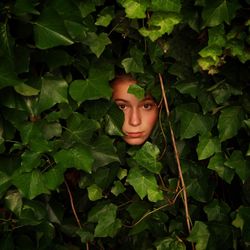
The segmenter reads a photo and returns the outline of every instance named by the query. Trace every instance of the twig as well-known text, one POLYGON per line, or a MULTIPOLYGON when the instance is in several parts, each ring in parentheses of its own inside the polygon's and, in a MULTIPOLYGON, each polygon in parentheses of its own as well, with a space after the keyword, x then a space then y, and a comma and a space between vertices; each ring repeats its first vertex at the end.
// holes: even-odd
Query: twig
POLYGON ((69 196, 70 200, 71 207, 75 218, 78 225, 81 230, 82 228, 82 226, 78 217, 75 207, 73 197, 70 189, 68 184, 66 180, 64 180, 69 196))
POLYGON ((168 103, 163 82, 162 76, 159 72, 160 85, 161 85, 162 94, 167 115, 168 119, 169 126, 171 137, 172 142, 177 165, 178 169, 179 176, 181 184, 182 189, 181 189, 183 193, 184 205, 186 220, 186 222, 189 234, 191 232, 191 228, 190 217, 189 213, 188 204, 187 193, 185 184, 182 172, 178 150, 176 144, 175 136, 174 134, 170 120, 170 115, 168 103))

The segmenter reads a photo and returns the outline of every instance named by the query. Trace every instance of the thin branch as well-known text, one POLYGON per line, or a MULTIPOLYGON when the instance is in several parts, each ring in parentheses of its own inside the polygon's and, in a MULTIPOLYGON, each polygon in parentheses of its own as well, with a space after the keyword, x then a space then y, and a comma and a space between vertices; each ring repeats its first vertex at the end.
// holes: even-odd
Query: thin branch
POLYGON ((75 218, 78 225, 80 229, 82 229, 82 225, 81 224, 75 208, 73 197, 70 189, 68 184, 66 180, 64 180, 69 196, 70 200, 71 207, 75 218))
POLYGON ((175 136, 174 134, 170 120, 170 114, 169 107, 167 99, 163 82, 162 76, 160 73, 159 75, 160 82, 164 104, 166 111, 168 119, 169 126, 171 137, 172 142, 177 165, 178 169, 179 176, 181 184, 182 189, 181 189, 183 193, 184 205, 186 220, 186 222, 189 233, 191 232, 191 225, 189 212, 188 205, 187 193, 185 184, 183 176, 182 171, 178 150, 176 144, 175 136))

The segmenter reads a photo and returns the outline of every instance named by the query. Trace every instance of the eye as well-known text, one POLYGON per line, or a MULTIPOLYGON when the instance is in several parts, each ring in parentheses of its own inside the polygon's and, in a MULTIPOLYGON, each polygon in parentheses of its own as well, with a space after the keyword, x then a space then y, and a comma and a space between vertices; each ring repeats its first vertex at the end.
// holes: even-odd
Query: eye
POLYGON ((151 110, 155 105, 155 103, 144 103, 143 105, 143 109, 147 110, 151 110))
POLYGON ((121 104, 117 103, 118 108, 121 110, 126 110, 127 106, 126 104, 121 104))

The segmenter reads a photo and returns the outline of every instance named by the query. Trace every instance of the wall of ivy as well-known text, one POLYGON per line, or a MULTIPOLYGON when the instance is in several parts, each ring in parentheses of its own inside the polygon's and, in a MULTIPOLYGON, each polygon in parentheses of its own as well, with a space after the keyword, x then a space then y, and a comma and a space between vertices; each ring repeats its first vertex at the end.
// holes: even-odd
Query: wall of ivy
POLYGON ((116 0, 1 0, 0 5, 0 231, 0 249, 40 249, 71 250, 90 249, 181 250, 188 249, 207 250, 226 249, 250 249, 250 148, 249 143, 250 115, 250 0, 116 0), (110 101, 112 92, 108 82, 121 70, 135 75, 146 89, 150 89, 161 105, 159 121, 150 139, 140 147, 126 145, 120 138, 123 116, 110 101))

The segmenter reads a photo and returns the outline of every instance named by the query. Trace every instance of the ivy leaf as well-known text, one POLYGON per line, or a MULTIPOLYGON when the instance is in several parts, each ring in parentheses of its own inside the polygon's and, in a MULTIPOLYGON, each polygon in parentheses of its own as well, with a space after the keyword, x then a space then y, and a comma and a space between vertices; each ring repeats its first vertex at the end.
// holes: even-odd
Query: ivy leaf
POLYGON ((123 59, 121 63, 124 68, 127 74, 128 73, 132 73, 130 72, 139 73, 144 73, 143 58, 144 53, 138 49, 133 47, 130 51, 130 53, 131 57, 123 59))
POLYGON ((142 170, 137 167, 133 167, 135 168, 130 169, 127 180, 128 183, 133 186, 136 192, 142 200, 147 194, 149 199, 149 200, 155 202, 159 200, 162 200, 163 198, 162 192, 158 189, 158 186, 154 175, 145 171, 142 170), (154 192, 159 195, 157 196, 150 197, 149 194, 150 196, 152 192, 154 192), (156 197, 156 200, 154 200, 154 197, 156 197), (152 200, 149 198, 153 198, 153 200, 152 200))
POLYGON ((111 43, 111 41, 106 33, 97 34, 93 32, 89 32, 85 40, 84 39, 84 43, 88 45, 93 53, 99 58, 102 53, 107 45, 111 43))
POLYGON ((147 8, 148 2, 149 1, 138 1, 140 2, 133 0, 120 0, 120 2, 125 9, 126 15, 127 17, 132 19, 139 18, 144 18, 146 17, 146 13, 145 13, 147 8))
POLYGON ((231 106, 222 110, 219 118, 217 128, 218 126, 219 133, 219 137, 221 142, 231 138, 236 135, 241 126, 244 119, 244 117, 242 109, 240 106, 231 106))
POLYGON ((199 250, 206 250, 207 248, 208 243, 210 235, 210 233, 208 229, 208 226, 204 223, 200 221, 195 221, 195 223, 190 234, 187 239, 187 240, 191 242, 196 243, 196 249, 199 250))
POLYGON ((161 13, 153 13, 151 17, 148 22, 148 27, 149 25, 150 29, 148 29, 144 27, 139 29, 139 31, 143 36, 148 37, 153 41, 153 42, 166 33, 169 34, 171 33, 173 29, 176 24, 180 23, 181 19, 181 18, 178 14, 174 13, 167 13, 169 14, 161 13))
POLYGON ((65 168, 63 168, 60 164, 59 166, 58 164, 51 169, 50 169, 44 173, 44 178, 46 187, 50 190, 56 190, 60 184, 62 184, 64 180, 64 174, 65 168))
POLYGON ((225 166, 226 166, 235 170, 235 171, 241 179, 243 182, 247 180, 250 176, 250 169, 248 163, 244 158, 242 152, 238 150, 234 150, 229 159, 225 162, 225 166))
POLYGON ((91 201, 95 201, 101 199, 103 197, 102 193, 102 189, 95 184, 93 184, 87 188, 88 192, 88 196, 91 201))
POLYGON ((180 93, 184 94, 188 94, 194 98, 198 96, 199 90, 199 88, 198 81, 188 82, 181 81, 176 83, 176 88, 180 93))
POLYGON ((43 176, 38 170, 34 170, 34 171, 26 173, 21 173, 17 171, 14 174, 12 178, 13 182, 14 185, 19 189, 23 196, 27 198, 28 199, 32 199, 41 194, 48 194, 49 192, 45 184, 45 181, 43 176))
POLYGON ((42 83, 41 92, 39 97, 38 106, 39 112, 41 112, 50 108, 54 106, 55 104, 60 103, 68 103, 67 93, 68 87, 67 82, 63 79, 59 79, 47 77, 42 79, 42 83))
POLYGON ((186 248, 186 247, 182 240, 176 237, 167 237, 161 240, 156 241, 154 244, 156 248, 156 250, 185 250, 186 248))
POLYGON ((116 218, 117 206, 111 203, 106 205, 100 204, 96 205, 95 207, 90 210, 88 217, 88 221, 91 222, 96 222, 98 223, 95 229, 95 237, 106 237, 111 236, 109 237, 114 237, 122 225, 120 220, 116 218))
POLYGON ((34 152, 26 150, 22 155, 22 161, 21 166, 22 172, 29 172, 33 170, 31 169, 37 168, 41 163, 42 162, 40 158, 41 157, 41 153, 37 152, 34 152))
POLYGON ((213 125, 213 120, 211 117, 203 115, 191 109, 186 105, 184 108, 184 106, 180 106, 176 108, 176 112, 178 117, 180 117, 180 135, 182 139, 186 139, 191 138, 198 134, 203 135, 209 133, 213 125))
POLYGON ((98 17, 95 23, 96 25, 100 25, 106 27, 109 25, 113 18, 114 14, 114 7, 105 7, 100 13, 98 16, 98 17))
POLYGON ((200 136, 199 139, 198 147, 196 149, 198 155, 198 159, 201 160, 205 159, 213 155, 213 154, 221 151, 221 145, 219 139, 215 137, 216 138, 211 138, 207 136, 200 136))
POLYGON ((216 0, 212 2, 211 2, 207 0, 206 5, 203 9, 202 15, 203 21, 204 22, 203 27, 208 26, 213 27, 211 26, 216 26, 225 22, 229 24, 231 20, 235 17, 237 9, 241 6, 239 4, 237 1, 223 0, 216 0))
POLYGON ((109 84, 109 80, 111 80, 112 79, 114 75, 114 71, 113 66, 103 62, 99 62, 99 65, 92 64, 89 74, 89 78, 85 80, 76 80, 72 82, 70 86, 69 91, 70 94, 73 99, 79 102, 82 102, 86 100, 95 100, 101 98, 110 99, 110 98, 112 94, 112 89, 109 84))
POLYGON ((211 28, 208 30, 208 34, 209 38, 208 43, 209 46, 213 46, 215 45, 221 47, 225 47, 226 43, 226 38, 225 34, 224 25, 221 24, 221 25, 216 26, 211 28))
POLYGON ((180 13, 181 7, 182 7, 181 2, 180 0, 173 1, 171 0, 153 0, 155 1, 150 1, 152 2, 150 8, 151 6, 152 11, 156 11, 173 12, 180 13))
POLYGON ((94 160, 94 166, 97 168, 102 167, 109 164, 110 163, 114 162, 118 162, 120 161, 119 158, 116 153, 113 144, 113 140, 112 140, 107 136, 103 136, 105 135, 101 136, 92 144, 91 150, 94 160))
POLYGON ((30 96, 39 95, 37 94, 41 91, 28 85, 24 83, 21 84, 19 84, 14 87, 16 92, 24 96, 30 96))
POLYGON ((5 202, 6 207, 11 211, 17 216, 19 217, 21 213, 22 207, 23 206, 22 197, 20 193, 21 192, 16 191, 12 191, 6 195, 4 200, 5 202))
POLYGON ((149 142, 145 142, 143 146, 138 150, 133 158, 140 166, 145 168, 151 172, 154 173, 159 174, 160 171, 162 167, 161 163, 157 160, 158 156, 159 156, 160 152, 159 148, 155 145, 149 142))
POLYGON ((46 8, 42 13, 39 18, 34 24, 34 31, 36 46, 41 49, 46 49, 61 45, 65 45, 65 46, 73 44, 73 41, 70 39, 66 29, 64 25, 63 20, 55 10, 51 8, 46 8))
POLYGON ((135 96, 140 100, 142 100, 145 96, 145 92, 144 88, 143 88, 137 84, 134 84, 130 85, 127 92, 134 95, 135 96))
POLYGON ((228 222, 229 218, 230 208, 224 201, 218 200, 214 199, 216 200, 214 200, 204 207, 204 210, 207 215, 208 219, 208 221, 227 222, 228 222))
POLYGON ((78 146, 78 147, 71 148, 67 150, 61 149, 63 150, 58 151, 54 156, 55 162, 66 169, 67 168, 75 168, 81 170, 83 170, 88 173, 91 173, 94 160, 88 148, 78 146))
POLYGON ((111 194, 112 193, 116 196, 117 196, 122 193, 126 191, 126 189, 122 183, 120 182, 122 181, 116 181, 115 180, 114 185, 111 190, 111 194))
POLYGON ((208 166, 209 169, 213 170, 224 180, 228 183, 230 184, 234 176, 234 170, 225 166, 224 164, 225 160, 222 154, 223 153, 216 153, 210 160, 208 166))

